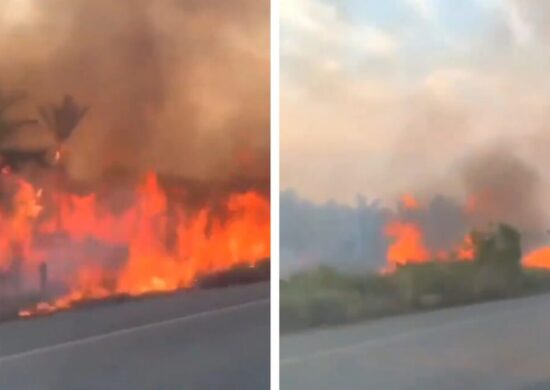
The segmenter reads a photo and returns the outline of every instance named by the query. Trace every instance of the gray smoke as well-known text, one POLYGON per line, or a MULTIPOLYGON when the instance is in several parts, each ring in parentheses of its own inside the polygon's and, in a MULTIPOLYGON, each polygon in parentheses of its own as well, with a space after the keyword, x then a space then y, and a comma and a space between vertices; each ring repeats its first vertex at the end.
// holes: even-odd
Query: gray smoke
POLYGON ((511 224, 520 230, 524 236, 527 245, 534 244, 544 235, 545 225, 545 212, 543 200, 543 179, 534 166, 528 163, 514 153, 510 146, 498 146, 480 153, 473 153, 466 158, 460 168, 460 175, 465 192, 474 198, 474 208, 470 216, 472 224, 483 225, 499 222, 511 224))
POLYGON ((336 266, 349 269, 367 268, 375 269, 384 264, 386 243, 383 233, 383 227, 388 217, 388 210, 384 209, 376 202, 368 202, 364 199, 360 198, 355 206, 344 205, 333 202, 319 204, 300 198, 294 191, 286 191, 281 193, 280 204, 281 275, 285 276, 291 273, 295 272, 322 264, 336 266))
POLYGON ((422 194, 419 199, 420 207, 416 209, 407 208, 400 204, 391 209, 382 207, 379 202, 368 202, 361 197, 355 206, 339 204, 333 201, 323 204, 317 204, 301 198, 294 191, 286 191, 281 194, 281 268, 283 276, 300 270, 322 264, 336 266, 343 269, 355 269, 359 268, 378 269, 386 262, 385 256, 389 242, 383 231, 388 222, 395 220, 414 223, 422 228, 425 244, 433 253, 455 250, 469 232, 473 229, 486 229, 495 223, 508 223, 521 230, 525 251, 544 243, 545 235, 541 184, 542 180, 536 169, 517 156, 510 147, 501 145, 487 150, 471 152, 449 173, 456 178, 466 197, 443 195, 433 183, 422 189, 413 189, 422 194))

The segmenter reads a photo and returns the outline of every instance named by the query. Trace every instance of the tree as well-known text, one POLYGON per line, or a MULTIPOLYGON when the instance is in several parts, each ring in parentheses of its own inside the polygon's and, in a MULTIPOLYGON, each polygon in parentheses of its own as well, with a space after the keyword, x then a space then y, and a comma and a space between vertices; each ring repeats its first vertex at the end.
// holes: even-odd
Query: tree
POLYGON ((43 106, 39 108, 40 115, 46 124, 49 130, 53 133, 58 145, 62 145, 71 135, 88 111, 88 107, 80 106, 71 95, 66 95, 60 105, 56 105, 52 104, 48 106, 43 106))
MULTIPOLYGON (((71 95, 65 95, 62 101, 59 105, 51 104, 47 106, 43 106, 39 108, 40 114, 47 127, 53 134, 56 141, 55 162, 58 174, 56 184, 57 188, 61 186, 61 181, 64 175, 64 167, 62 157, 63 145, 72 134, 87 112, 89 107, 80 106, 71 95)), ((57 216, 57 226, 60 231, 62 227, 62 216, 61 209, 58 209, 57 216)))
POLYGON ((26 99, 27 97, 26 93, 22 92, 16 92, 8 94, 0 90, 0 142, 1 142, 8 138, 16 131, 26 126, 36 124, 38 120, 32 119, 11 119, 7 117, 7 111, 18 103, 26 99))
POLYGON ((520 266, 522 254, 521 243, 521 235, 516 229, 509 225, 505 224, 500 224, 498 230, 497 248, 499 251, 501 257, 501 261, 508 265, 513 267, 520 266))
POLYGON ((521 244, 520 233, 510 225, 504 224, 499 224, 494 232, 473 232, 472 237, 476 259, 480 264, 491 264, 516 267, 520 265, 521 259, 521 244))

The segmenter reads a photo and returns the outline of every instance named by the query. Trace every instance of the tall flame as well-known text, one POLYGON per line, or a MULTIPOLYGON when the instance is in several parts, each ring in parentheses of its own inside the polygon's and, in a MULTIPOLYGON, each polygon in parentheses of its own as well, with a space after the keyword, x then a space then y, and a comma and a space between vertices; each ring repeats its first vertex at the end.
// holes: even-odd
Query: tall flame
POLYGON ((221 271, 242 263, 253 265, 258 261, 270 257, 270 214, 269 201, 258 193, 251 191, 231 194, 222 207, 223 211, 206 206, 199 210, 189 210, 183 205, 171 202, 159 184, 155 173, 148 173, 135 192, 135 199, 129 208, 116 215, 101 205, 95 193, 84 196, 60 192, 52 196, 54 205, 41 205, 42 189, 37 190, 28 182, 16 176, 7 175, 1 179, 3 185, 11 184, 15 189, 10 210, 0 212, 0 271, 8 272, 15 257, 24 262, 24 274, 31 273, 31 280, 43 261, 47 262, 53 280, 63 283, 67 291, 57 298, 40 303, 35 307, 19 312, 22 316, 68 308, 76 302, 86 299, 103 298, 115 294, 137 295, 155 291, 169 291, 192 286, 199 277, 212 272, 221 271), (64 241, 46 240, 50 244, 44 246, 40 237, 54 237, 60 234, 68 238, 64 241), (124 248, 122 258, 119 252, 100 248, 124 248), (13 247, 20 248, 15 256, 13 247))
MULTIPOLYGON (((394 271, 398 266, 408 264, 422 263, 430 261, 445 261, 454 260, 469 261, 473 260, 475 256, 472 238, 469 234, 453 248, 447 251, 443 250, 432 250, 427 246, 424 232, 421 225, 417 221, 395 219, 391 221, 386 225, 384 230, 385 236, 389 238, 390 242, 386 254, 387 265, 381 271, 385 273, 394 271)), ((400 197, 400 204, 405 210, 414 211, 422 211, 420 203, 412 194, 406 194, 400 197)))
POLYGON ((419 227, 411 223, 395 221, 387 225, 384 233, 389 237, 393 239, 393 243, 388 247, 387 254, 388 265, 390 269, 394 269, 398 265, 403 265, 407 263, 421 263, 430 260, 430 254, 424 243, 423 234, 419 227))

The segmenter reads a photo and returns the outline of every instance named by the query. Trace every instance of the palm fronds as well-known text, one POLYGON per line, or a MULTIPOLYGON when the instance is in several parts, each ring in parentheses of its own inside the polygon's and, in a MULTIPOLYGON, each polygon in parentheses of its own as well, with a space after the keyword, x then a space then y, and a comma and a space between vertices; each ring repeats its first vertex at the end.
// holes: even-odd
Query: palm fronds
POLYGON ((88 111, 88 107, 80 106, 71 95, 66 95, 60 105, 53 104, 46 106, 39 107, 39 112, 48 129, 52 132, 59 143, 66 141, 71 135, 88 111))

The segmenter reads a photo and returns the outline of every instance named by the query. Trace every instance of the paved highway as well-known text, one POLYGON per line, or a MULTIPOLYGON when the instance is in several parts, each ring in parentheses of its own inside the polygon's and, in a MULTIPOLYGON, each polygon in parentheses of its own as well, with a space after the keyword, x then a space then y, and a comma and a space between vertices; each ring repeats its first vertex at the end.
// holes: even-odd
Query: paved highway
POLYGON ((442 310, 432 312, 396 317, 351 326, 313 331, 281 337, 281 389, 312 390, 332 389, 383 390, 518 390, 550 390, 550 294, 531 297, 442 310))
POLYGON ((136 390, 269 389, 270 328, 269 313, 269 283, 260 283, 252 285, 192 292, 58 313, 54 316, 9 322, 0 325, 0 390, 136 390))

